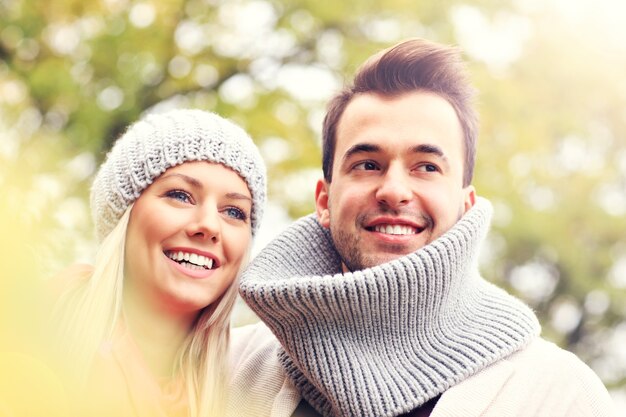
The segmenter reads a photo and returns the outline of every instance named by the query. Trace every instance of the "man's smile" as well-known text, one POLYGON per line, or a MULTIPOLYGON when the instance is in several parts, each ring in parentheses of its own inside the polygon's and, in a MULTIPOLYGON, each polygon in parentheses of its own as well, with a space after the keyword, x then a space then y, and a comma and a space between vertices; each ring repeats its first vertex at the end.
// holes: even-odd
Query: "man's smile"
POLYGON ((425 230, 430 223, 426 217, 422 219, 426 224, 426 226, 405 217, 395 217, 386 215, 388 216, 378 216, 373 219, 364 221, 365 226, 364 227, 367 231, 374 232, 386 235, 397 236, 409 236, 416 235, 425 230))
POLYGON ((408 226, 385 224, 380 224, 373 227, 374 231, 381 233, 393 235, 413 235, 419 232, 414 227, 408 226))

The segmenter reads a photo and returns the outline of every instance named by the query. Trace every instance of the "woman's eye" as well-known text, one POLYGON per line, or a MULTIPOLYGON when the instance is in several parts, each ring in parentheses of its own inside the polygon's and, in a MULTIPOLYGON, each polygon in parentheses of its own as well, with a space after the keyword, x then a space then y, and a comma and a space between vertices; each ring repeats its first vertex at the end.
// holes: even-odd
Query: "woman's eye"
POLYGON ((371 161, 366 161, 356 164, 353 168, 353 169, 360 170, 379 170, 378 166, 375 162, 371 161))
POLYGON ((245 212, 242 210, 238 208, 234 207, 229 207, 225 209, 225 211, 226 215, 232 218, 245 221, 246 219, 247 221, 247 216, 245 212))
POLYGON ((172 190, 165 193, 166 197, 185 203, 191 203, 191 197, 187 192, 180 190, 172 190))

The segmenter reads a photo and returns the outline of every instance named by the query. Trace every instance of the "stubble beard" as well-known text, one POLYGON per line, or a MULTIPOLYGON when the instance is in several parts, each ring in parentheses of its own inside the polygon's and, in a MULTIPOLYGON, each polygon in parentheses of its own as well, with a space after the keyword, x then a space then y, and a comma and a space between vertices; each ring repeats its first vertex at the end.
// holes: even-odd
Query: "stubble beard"
POLYGON ((335 247, 344 266, 350 271, 355 271, 367 268, 366 264, 369 265, 372 261, 365 258, 359 249, 360 245, 360 238, 353 234, 344 231, 339 228, 333 227, 331 225, 331 236, 335 247))

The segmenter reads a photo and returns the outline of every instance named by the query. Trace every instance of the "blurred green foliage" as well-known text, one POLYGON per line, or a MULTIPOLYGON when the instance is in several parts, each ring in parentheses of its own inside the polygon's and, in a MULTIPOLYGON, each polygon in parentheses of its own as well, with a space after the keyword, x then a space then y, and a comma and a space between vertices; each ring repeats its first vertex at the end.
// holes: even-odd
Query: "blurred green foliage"
POLYGON ((626 8, 618 1, 531 2, 484 0, 470 2, 409 0, 333 2, 315 0, 168 0, 156 1, 0 0, 0 184, 2 191, 3 264, 19 259, 16 275, 37 269, 12 253, 32 251, 40 275, 47 276, 76 259, 87 259, 94 248, 86 203, 90 178, 114 139, 146 110, 161 107, 193 106, 218 112, 246 127, 262 150, 270 168, 270 199, 293 219, 313 210, 313 178, 321 175, 319 134, 326 101, 370 54, 407 37, 422 37, 462 46, 478 91, 482 124, 475 184, 480 195, 490 198, 496 207, 494 223, 481 267, 488 278, 520 296, 535 308, 543 323, 545 335, 589 363, 615 393, 626 396, 626 319, 626 48, 623 43, 626 8))

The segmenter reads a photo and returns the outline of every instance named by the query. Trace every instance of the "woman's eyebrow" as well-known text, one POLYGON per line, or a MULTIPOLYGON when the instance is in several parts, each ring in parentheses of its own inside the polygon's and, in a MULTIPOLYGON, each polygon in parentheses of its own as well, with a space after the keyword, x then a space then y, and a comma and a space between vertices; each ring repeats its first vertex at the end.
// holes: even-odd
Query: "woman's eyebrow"
POLYGON ((170 173, 170 174, 163 175, 163 176, 158 179, 166 179, 166 178, 174 176, 182 178, 183 180, 193 187, 198 189, 202 189, 203 187, 202 183, 196 179, 187 175, 178 173, 170 173))
POLYGON ((230 199, 244 200, 252 202, 251 201, 253 200, 251 198, 243 194, 235 192, 231 192, 233 193, 228 193, 227 192, 226 197, 230 199))
MULTIPOLYGON (((204 187, 202 183, 196 179, 187 175, 178 173, 170 173, 159 178, 159 180, 174 176, 179 177, 189 184, 193 187, 199 189, 203 189, 204 187)), ((246 200, 251 202, 252 200, 251 198, 243 194, 236 192, 226 193, 226 197, 230 199, 242 200, 246 200)))

